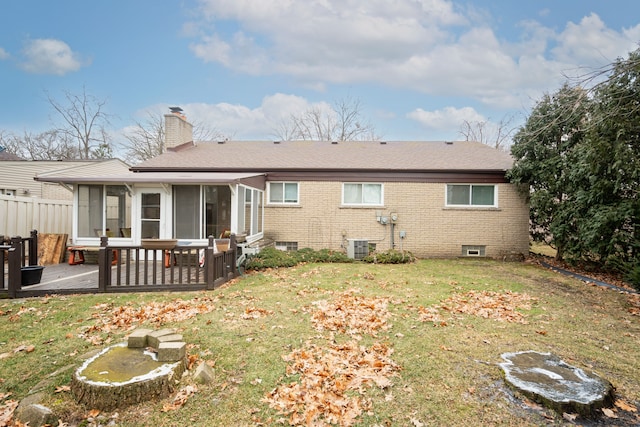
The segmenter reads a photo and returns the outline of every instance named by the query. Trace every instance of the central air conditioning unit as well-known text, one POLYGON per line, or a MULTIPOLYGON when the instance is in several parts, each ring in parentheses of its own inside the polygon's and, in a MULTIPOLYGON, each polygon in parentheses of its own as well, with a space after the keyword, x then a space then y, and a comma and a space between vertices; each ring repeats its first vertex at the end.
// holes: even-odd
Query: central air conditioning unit
POLYGON ((369 244, 368 240, 354 239, 348 239, 347 252, 348 258, 361 260, 369 254, 369 244))

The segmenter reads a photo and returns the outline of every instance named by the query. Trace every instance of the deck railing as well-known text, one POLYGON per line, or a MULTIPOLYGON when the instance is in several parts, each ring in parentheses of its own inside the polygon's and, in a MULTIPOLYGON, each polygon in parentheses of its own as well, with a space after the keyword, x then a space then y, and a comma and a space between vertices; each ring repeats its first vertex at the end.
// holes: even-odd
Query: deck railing
POLYGON ((33 265, 37 265, 38 235, 37 230, 32 230, 29 237, 24 237, 18 236, 12 237, 0 235, 0 246, 4 247, 9 246, 19 248, 21 264, 21 267, 33 265))
POLYGON ((38 241, 37 230, 30 231, 30 237, 14 236, 16 237, 0 236, 0 264, 4 270, 0 282, 0 289, 7 289, 9 298, 15 298, 17 290, 21 289, 22 283, 22 267, 37 265, 37 249, 38 241))
MULTIPOLYGON (((98 250, 98 292, 184 291, 214 289, 238 275, 237 264, 237 247, 235 235, 230 235, 228 250, 217 252, 215 240, 211 235, 205 245, 179 245, 167 250, 146 249, 140 246, 111 245, 108 236, 101 237, 101 244, 98 250)), ((81 293, 96 292, 96 288, 40 290, 22 288, 22 268, 37 264, 37 231, 34 230, 28 238, 14 237, 7 240, 0 235, 0 264, 4 269, 0 286, 0 290, 6 290, 9 298, 57 293, 81 293)))
POLYGON ((109 245, 109 237, 101 236, 101 244, 98 255, 99 273, 98 292, 147 291, 157 291, 161 290, 172 291, 183 290, 212 289, 238 275, 236 264, 237 245, 234 234, 229 238, 229 245, 227 251, 217 252, 214 237, 210 236, 206 245, 179 245, 169 249, 149 249, 138 246, 109 245))

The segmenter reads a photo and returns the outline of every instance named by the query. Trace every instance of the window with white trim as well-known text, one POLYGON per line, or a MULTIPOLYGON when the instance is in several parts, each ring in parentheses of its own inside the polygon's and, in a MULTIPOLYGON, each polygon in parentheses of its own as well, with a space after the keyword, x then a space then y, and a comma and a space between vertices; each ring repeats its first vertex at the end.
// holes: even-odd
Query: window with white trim
POLYGON ((446 205, 456 207, 460 206, 479 207, 497 207, 497 185, 475 184, 448 184, 446 188, 446 205))
POLYGON ((299 186, 297 182, 269 182, 269 204, 299 204, 299 186))
POLYGON ((127 187, 118 185, 89 185, 79 184, 77 194, 77 231, 78 237, 93 238, 105 235, 112 237, 124 237, 124 229, 131 229, 131 196, 127 187))
POLYGON ((383 185, 379 183, 343 183, 343 190, 342 205, 349 205, 378 206, 383 205, 383 185))

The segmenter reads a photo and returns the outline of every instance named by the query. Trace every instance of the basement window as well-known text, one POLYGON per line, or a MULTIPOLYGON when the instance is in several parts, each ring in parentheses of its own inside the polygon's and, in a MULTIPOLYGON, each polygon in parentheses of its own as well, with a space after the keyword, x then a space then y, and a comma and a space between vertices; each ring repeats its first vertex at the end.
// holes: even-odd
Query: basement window
POLYGON ((294 251, 298 250, 298 242, 292 242, 276 241, 275 244, 275 248, 279 250, 286 251, 294 251))
POLYGON ((484 257, 485 255, 486 250, 486 246, 476 245, 462 245, 462 251, 461 255, 464 257, 484 257))

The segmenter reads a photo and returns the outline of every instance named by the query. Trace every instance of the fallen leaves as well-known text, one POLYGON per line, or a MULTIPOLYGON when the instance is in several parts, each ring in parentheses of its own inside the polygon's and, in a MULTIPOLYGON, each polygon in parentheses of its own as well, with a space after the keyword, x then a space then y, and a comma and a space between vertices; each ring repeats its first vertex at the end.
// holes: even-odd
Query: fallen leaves
POLYGON ((344 344, 334 344, 324 348, 310 343, 304 348, 295 350, 282 358, 289 363, 285 372, 290 376, 299 376, 298 381, 282 384, 270 392, 263 400, 280 413, 289 416, 290 425, 318 425, 319 421, 346 426, 352 425, 357 417, 372 405, 361 395, 365 389, 374 386, 384 389, 392 385, 391 377, 401 368, 390 358, 393 350, 384 344, 375 342, 369 349, 352 341, 344 344))
POLYGON ((60 393, 69 392, 71 391, 71 387, 67 385, 63 385, 65 386, 57 386, 55 389, 54 393, 60 393))
POLYGON ((9 352, 1 353, 0 356, 0 360, 6 359, 18 353, 24 352, 25 353, 31 353, 35 351, 35 346, 33 345, 20 345, 13 350, 9 352))
MULTIPOLYGON (((391 379, 401 368, 390 358, 394 350, 384 343, 375 342, 369 347, 363 346, 352 340, 342 344, 332 342, 325 347, 309 342, 302 348, 295 349, 282 358, 287 362, 286 373, 288 377, 298 377, 297 381, 281 384, 266 395, 263 401, 282 415, 288 416, 289 425, 314 425, 335 424, 349 427, 363 411, 370 409, 372 403, 362 396, 367 388, 376 387, 386 389, 392 385, 391 379)), ((390 314, 387 309, 388 298, 369 298, 358 295, 359 290, 351 289, 336 296, 333 301, 318 301, 313 304, 316 308, 310 317, 316 329, 343 333, 351 336, 364 333, 374 336, 381 330, 387 330, 390 314)))
MULTIPOLYGON (((8 426, 12 420, 13 414, 19 403, 18 401, 14 400, 7 400, 0 404, 0 426, 8 426)), ((0 393, 0 402, 8 398, 12 393, 0 393)))
POLYGON ((507 290, 503 292, 481 291, 470 291, 463 294, 458 294, 451 297, 442 304, 440 308, 453 312, 463 314, 469 314, 488 319, 493 319, 499 321, 525 323, 524 316, 519 310, 527 310, 531 309, 531 302, 538 300, 531 297, 527 294, 521 294, 507 290))
POLYGON ((79 335, 94 345, 100 345, 105 342, 101 337, 91 334, 100 333, 109 333, 119 330, 130 330, 142 323, 148 322, 157 326, 161 326, 167 323, 180 322, 194 317, 200 314, 208 313, 214 310, 219 298, 199 297, 187 301, 178 299, 167 302, 158 302, 152 301, 140 306, 128 305, 116 307, 106 303, 99 304, 93 307, 97 312, 91 316, 96 319, 96 323, 79 335))
MULTIPOLYGON (((419 320, 423 322, 431 321, 436 326, 446 326, 449 324, 441 317, 441 310, 455 314, 462 314, 478 316, 487 319, 491 319, 499 321, 519 323, 527 323, 524 314, 518 310, 531 310, 531 303, 538 300, 526 294, 521 294, 507 290, 502 292, 482 291, 471 291, 454 295, 435 307, 418 307, 419 320)), ((547 331, 539 331, 540 335, 545 335, 547 331)))
POLYGON ((187 385, 179 390, 178 392, 171 402, 163 404, 162 412, 166 412, 180 409, 187 402, 190 397, 198 391, 197 387, 194 385, 187 385))
POLYGON ((438 308, 434 307, 424 307, 420 306, 422 307, 418 307, 418 317, 419 321, 424 322, 432 322, 436 326, 447 326, 448 324, 441 316, 438 308))
POLYGON ((241 318, 246 320, 257 319, 259 318, 268 316, 273 314, 274 312, 272 310, 268 310, 255 307, 247 307, 244 312, 241 316, 241 318))
POLYGON ((637 408, 635 406, 631 405, 628 403, 619 399, 615 401, 614 405, 620 409, 629 412, 637 412, 637 408))
POLYGON ((360 290, 352 289, 338 295, 332 302, 324 300, 312 303, 317 309, 312 315, 312 321, 317 330, 324 330, 335 331, 352 335, 364 333, 376 336, 378 331, 390 329, 387 321, 390 316, 387 307, 389 299, 380 297, 374 298, 357 295, 360 290))

